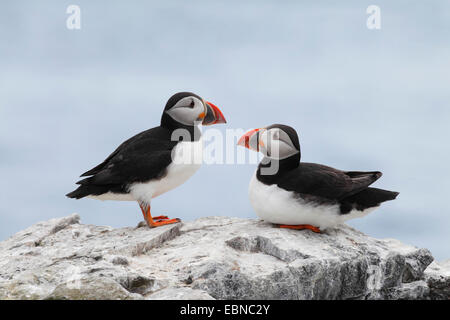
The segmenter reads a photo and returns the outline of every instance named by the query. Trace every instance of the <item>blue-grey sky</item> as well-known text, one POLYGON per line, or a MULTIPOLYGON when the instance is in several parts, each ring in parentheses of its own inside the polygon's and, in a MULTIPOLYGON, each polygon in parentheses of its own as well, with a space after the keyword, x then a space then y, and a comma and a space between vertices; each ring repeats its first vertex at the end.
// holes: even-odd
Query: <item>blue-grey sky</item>
MULTIPOLYGON (((438 260, 450 258, 450 217, 448 197, 450 193, 449 152, 450 88, 450 2, 445 0, 427 1, 217 1, 2 1, 0 11, 0 239, 4 239, 33 223, 78 212, 84 223, 119 226, 135 226, 142 218, 137 203, 103 202, 87 199, 77 201, 65 198, 64 194, 74 189, 78 175, 100 162, 123 140, 143 130, 158 125, 165 101, 176 91, 192 91, 217 104, 225 114, 229 124, 220 128, 248 128, 280 123, 292 125, 299 132, 303 161, 321 163, 347 170, 380 170, 385 174, 374 186, 402 192, 397 200, 387 203, 363 219, 354 220, 348 224, 374 237, 396 238, 413 245, 429 248, 438 260), (368 30, 366 8, 372 3, 381 7, 381 30, 368 30), (81 30, 68 30, 66 9, 71 3, 81 7, 81 30)), ((203 167, 186 184, 152 201, 152 212, 189 220, 208 215, 255 217, 247 197, 248 183, 256 165, 212 165, 203 167)))

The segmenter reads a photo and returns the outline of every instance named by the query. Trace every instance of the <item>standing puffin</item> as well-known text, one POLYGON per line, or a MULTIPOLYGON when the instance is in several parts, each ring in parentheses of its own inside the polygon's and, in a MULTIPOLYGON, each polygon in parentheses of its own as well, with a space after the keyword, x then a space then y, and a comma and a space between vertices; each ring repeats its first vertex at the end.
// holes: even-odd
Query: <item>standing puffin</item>
POLYGON ((350 219, 364 216, 377 207, 383 202, 395 199, 399 193, 370 187, 371 184, 381 177, 382 173, 378 171, 369 172, 351 171, 343 171, 319 164, 300 162, 301 155, 299 141, 296 131, 287 125, 275 124, 264 128, 252 130, 245 134, 239 139, 238 144, 252 150, 262 152, 264 157, 251 180, 249 187, 249 196, 251 204, 259 217, 264 220, 279 225, 284 228, 297 229, 308 229, 317 232, 338 224, 350 219))
POLYGON ((150 210, 151 199, 156 197, 182 184, 198 170, 202 161, 202 148, 201 133, 197 124, 208 125, 226 122, 222 112, 213 104, 190 92, 181 92, 175 94, 168 100, 163 112, 160 126, 144 131, 125 141, 99 165, 81 175, 89 177, 77 182, 80 186, 72 192, 65 196, 77 199, 85 197, 104 200, 138 201, 145 220, 149 228, 179 222, 181 219, 170 219, 166 216, 152 217, 150 210))

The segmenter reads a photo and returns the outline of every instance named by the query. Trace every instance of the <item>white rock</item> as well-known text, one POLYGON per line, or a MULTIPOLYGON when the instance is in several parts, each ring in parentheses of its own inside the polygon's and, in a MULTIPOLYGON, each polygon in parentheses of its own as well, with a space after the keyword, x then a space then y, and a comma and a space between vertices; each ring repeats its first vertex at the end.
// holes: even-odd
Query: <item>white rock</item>
POLYGON ((281 229, 259 220, 222 217, 207 217, 191 222, 175 224, 152 229, 146 228, 115 228, 80 224, 78 214, 38 223, 0 243, 0 299, 449 299, 449 263, 440 265, 434 262, 426 269, 433 260, 430 251, 403 244, 395 239, 380 240, 369 237, 345 225, 317 234, 310 231, 281 229))
POLYGON ((205 292, 206 291, 192 289, 187 287, 169 287, 156 292, 152 294, 147 298, 157 300, 213 300, 215 299, 205 292))
POLYGON ((430 293, 429 295, 431 299, 450 299, 450 259, 440 263, 433 261, 425 271, 425 278, 430 289, 430 293))

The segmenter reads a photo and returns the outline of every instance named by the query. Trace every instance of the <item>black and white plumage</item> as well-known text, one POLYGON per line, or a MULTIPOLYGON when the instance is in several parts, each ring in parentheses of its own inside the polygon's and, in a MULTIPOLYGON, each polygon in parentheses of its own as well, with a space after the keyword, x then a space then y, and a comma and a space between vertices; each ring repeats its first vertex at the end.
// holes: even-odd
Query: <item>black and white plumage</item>
POLYGON ((297 229, 302 229, 294 226, 304 225, 316 232, 344 222, 350 219, 364 216, 379 206, 382 202, 395 199, 398 193, 371 187, 368 187, 381 177, 382 173, 378 171, 365 172, 355 171, 343 171, 319 164, 300 162, 301 155, 298 137, 294 129, 285 125, 276 124, 265 128, 253 130, 241 137, 238 144, 249 149, 262 152, 265 156, 251 180, 249 187, 249 195, 250 201, 255 211, 260 218, 269 222, 297 229))
POLYGON ((207 125, 226 122, 220 110, 213 104, 190 92, 181 92, 174 95, 168 100, 163 112, 160 126, 144 131, 125 141, 99 165, 81 175, 86 178, 77 182, 80 186, 74 191, 68 194, 67 197, 79 199, 85 197, 104 200, 138 201, 147 222, 151 227, 170 222, 165 216, 155 222, 150 215, 150 200, 182 184, 198 170, 202 162, 202 146, 201 133, 197 125, 200 124, 207 125))

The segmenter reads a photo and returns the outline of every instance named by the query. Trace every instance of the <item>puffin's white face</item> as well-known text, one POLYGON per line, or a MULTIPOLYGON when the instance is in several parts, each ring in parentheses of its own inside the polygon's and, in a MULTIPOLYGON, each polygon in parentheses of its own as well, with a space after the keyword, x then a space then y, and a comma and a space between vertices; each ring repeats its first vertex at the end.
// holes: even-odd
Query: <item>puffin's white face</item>
POLYGON ((295 146, 288 134, 281 129, 274 127, 276 128, 265 129, 267 128, 256 129, 249 132, 242 136, 238 143, 240 145, 255 151, 259 151, 265 156, 272 159, 282 160, 300 152, 295 146))
POLYGON ((260 152, 262 152, 265 156, 273 159, 277 159, 281 160, 289 157, 299 152, 295 146, 287 133, 282 130, 278 128, 273 128, 268 130, 264 130, 260 133, 259 146, 260 152))
POLYGON ((192 96, 188 96, 181 99, 172 107, 165 111, 171 117, 176 121, 184 125, 193 126, 197 120, 197 122, 201 122, 205 118, 207 111, 207 109, 204 102, 196 97, 192 96))

